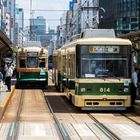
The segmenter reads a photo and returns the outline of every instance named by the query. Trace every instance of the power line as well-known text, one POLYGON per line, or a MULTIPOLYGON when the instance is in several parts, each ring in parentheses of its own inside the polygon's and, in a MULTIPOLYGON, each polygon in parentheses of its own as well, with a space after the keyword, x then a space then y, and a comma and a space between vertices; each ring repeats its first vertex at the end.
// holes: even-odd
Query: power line
POLYGON ((56 10, 51 9, 45 10, 47 9, 35 9, 31 11, 40 11, 45 12, 43 11, 48 12, 59 12, 68 11, 68 9, 63 9, 65 10, 59 9, 54 9, 56 10))
MULTIPOLYGON (((60 19, 44 19, 47 21, 60 21, 60 19)), ((35 19, 36 21, 36 18, 32 18, 32 19, 15 19, 18 20, 32 20, 33 19, 34 20, 35 19)), ((64 18, 63 20, 65 20, 64 18)))
MULTIPOLYGON (((33 12, 36 11, 49 12, 63 12, 64 10, 64 12, 69 10, 67 9, 32 9, 33 12)), ((24 11, 30 11, 30 9, 24 9, 24 11)))

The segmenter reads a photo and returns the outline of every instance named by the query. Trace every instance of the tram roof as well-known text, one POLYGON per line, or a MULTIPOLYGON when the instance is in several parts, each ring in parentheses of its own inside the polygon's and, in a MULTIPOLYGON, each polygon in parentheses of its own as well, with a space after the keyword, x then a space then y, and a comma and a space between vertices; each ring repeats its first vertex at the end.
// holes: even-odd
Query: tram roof
POLYGON ((48 53, 48 50, 47 49, 43 47, 34 46, 28 47, 30 46, 26 47, 19 48, 18 52, 19 52, 23 50, 23 51, 32 52, 38 52, 42 51, 42 48, 44 52, 47 53, 48 53))
POLYGON ((59 49, 53 50, 53 55, 57 55, 59 51, 60 53, 61 49, 60 47, 59 49))
POLYGON ((105 45, 103 44, 114 45, 132 45, 131 41, 127 39, 117 38, 80 38, 82 39, 78 39, 68 43, 63 46, 62 48, 69 47, 73 45, 75 46, 76 45, 85 45, 96 44, 105 45))

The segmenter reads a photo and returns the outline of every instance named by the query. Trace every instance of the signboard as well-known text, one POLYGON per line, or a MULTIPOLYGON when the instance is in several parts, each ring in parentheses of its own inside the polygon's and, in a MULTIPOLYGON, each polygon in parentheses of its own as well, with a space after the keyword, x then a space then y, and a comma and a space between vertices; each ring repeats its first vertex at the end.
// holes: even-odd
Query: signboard
POLYGON ((92 46, 90 47, 89 48, 89 53, 119 53, 119 46, 92 46))
POLYGON ((28 52, 28 56, 34 56, 32 57, 38 56, 38 53, 36 52, 28 52))

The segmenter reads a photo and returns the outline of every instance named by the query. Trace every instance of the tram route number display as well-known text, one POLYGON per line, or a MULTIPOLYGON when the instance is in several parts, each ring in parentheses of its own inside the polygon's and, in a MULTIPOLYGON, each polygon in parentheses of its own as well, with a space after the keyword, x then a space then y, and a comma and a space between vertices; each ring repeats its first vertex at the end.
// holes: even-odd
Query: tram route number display
POLYGON ((39 55, 38 54, 37 52, 36 52, 28 52, 28 56, 34 57, 39 55))
POLYGON ((89 48, 89 53, 119 53, 119 46, 92 46, 90 47, 89 48))

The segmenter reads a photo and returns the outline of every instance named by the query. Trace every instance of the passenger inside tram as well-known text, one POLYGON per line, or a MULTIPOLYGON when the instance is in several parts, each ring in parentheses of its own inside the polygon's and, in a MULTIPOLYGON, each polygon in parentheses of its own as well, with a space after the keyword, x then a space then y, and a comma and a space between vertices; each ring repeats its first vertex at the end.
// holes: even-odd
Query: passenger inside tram
POLYGON ((108 78, 106 77, 128 77, 128 73, 126 69, 127 63, 126 61, 122 60, 100 60, 94 59, 96 60, 90 59, 84 59, 82 60, 81 69, 81 77, 86 77, 84 78, 93 77, 104 78, 104 77, 108 78))

